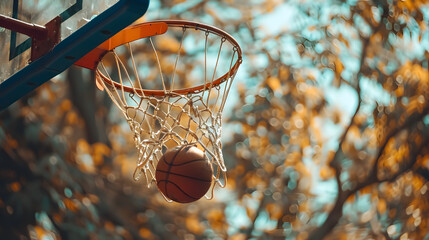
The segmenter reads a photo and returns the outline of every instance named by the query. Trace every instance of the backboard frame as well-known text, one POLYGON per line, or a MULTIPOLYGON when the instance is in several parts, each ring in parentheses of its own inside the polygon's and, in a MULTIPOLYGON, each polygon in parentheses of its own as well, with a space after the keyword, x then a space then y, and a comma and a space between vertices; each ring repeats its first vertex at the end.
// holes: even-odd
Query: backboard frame
POLYGON ((144 15, 149 7, 149 0, 119 0, 118 2, 94 18, 75 32, 58 44, 50 51, 25 67, 0 84, 0 112, 11 104, 49 80, 62 72, 88 53, 108 39, 144 15))

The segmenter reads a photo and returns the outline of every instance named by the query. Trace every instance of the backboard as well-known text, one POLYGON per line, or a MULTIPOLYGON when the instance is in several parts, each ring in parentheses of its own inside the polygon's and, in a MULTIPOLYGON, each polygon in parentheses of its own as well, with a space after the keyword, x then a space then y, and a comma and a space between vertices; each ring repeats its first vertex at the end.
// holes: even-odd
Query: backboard
POLYGON ((69 67, 75 62, 109 38, 141 17, 147 10, 150 0, 67 0, 55 1, 43 0, 39 1, 29 0, 1 0, 0 5, 0 14, 8 17, 43 26, 54 19, 58 19, 60 31, 59 43, 36 59, 31 60, 31 52, 35 50, 32 46, 33 39, 23 34, 0 27, 0 111, 26 94, 60 73, 69 67))

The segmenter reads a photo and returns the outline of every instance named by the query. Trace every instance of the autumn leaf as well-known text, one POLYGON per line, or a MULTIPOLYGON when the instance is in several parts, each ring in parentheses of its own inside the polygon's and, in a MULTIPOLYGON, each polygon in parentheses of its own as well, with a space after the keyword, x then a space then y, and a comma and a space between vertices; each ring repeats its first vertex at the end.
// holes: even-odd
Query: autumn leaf
POLYGON ((191 215, 186 218, 186 225, 189 230, 193 233, 199 235, 201 235, 204 231, 205 230, 203 226, 201 224, 198 218, 199 217, 195 215, 191 215))

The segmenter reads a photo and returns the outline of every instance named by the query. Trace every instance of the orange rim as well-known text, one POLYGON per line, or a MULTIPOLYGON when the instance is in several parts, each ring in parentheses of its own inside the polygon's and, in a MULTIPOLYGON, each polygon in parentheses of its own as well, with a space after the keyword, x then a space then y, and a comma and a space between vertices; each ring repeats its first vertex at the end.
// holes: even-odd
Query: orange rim
MULTIPOLYGON (((120 84, 107 77, 97 69, 97 73, 103 80, 107 84, 118 89, 120 89, 130 93, 137 93, 141 95, 154 96, 177 95, 183 95, 197 93, 209 88, 217 86, 234 76, 242 61, 242 51, 237 41, 230 35, 226 32, 215 27, 191 21, 177 20, 165 20, 163 21, 155 21, 131 26, 118 33, 118 35, 124 35, 123 32, 129 29, 137 29, 164 23, 169 27, 177 27, 190 28, 215 34, 229 41, 233 46, 234 51, 237 52, 237 60, 228 72, 211 82, 193 87, 180 89, 171 91, 159 90, 152 90, 128 87, 120 84)), ((106 44, 110 39, 101 45, 108 45, 111 47, 100 47, 103 49, 101 54, 97 53, 97 59, 95 69, 98 64, 106 53, 116 47, 130 42, 139 39, 165 33, 164 28, 160 27, 164 30, 158 31, 152 31, 152 33, 146 34, 138 38, 130 38, 118 37, 114 40, 115 44, 106 44)), ((82 64, 76 64, 82 67, 82 64)))
POLYGON ((140 39, 152 36, 163 34, 167 31, 168 27, 166 23, 160 22, 149 22, 147 23, 143 23, 130 26, 119 32, 109 39, 104 42, 76 62, 75 61, 75 65, 90 69, 91 70, 96 70, 99 63, 105 54, 117 47, 124 44, 140 39))

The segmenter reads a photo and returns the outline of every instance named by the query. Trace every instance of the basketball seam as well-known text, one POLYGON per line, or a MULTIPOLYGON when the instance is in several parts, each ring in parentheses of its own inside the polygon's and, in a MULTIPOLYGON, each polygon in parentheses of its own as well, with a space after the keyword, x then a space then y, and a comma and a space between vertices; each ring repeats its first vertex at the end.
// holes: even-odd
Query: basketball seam
POLYGON ((171 165, 169 166, 181 166, 191 163, 201 161, 207 161, 207 159, 205 158, 199 158, 201 159, 196 159, 189 161, 188 161, 184 163, 174 164, 173 162, 175 161, 172 161, 171 165))
POLYGON ((165 154, 163 157, 162 158, 162 159, 167 165, 172 166, 174 162, 174 161, 177 156, 182 150, 184 147, 185 147, 187 146, 183 146, 181 147, 180 147, 174 155, 172 159, 171 163, 168 163, 166 160, 165 154))
MULTIPOLYGON (((185 146, 182 146, 175 154, 173 158, 172 159, 172 160, 170 165, 166 160, 165 155, 163 158, 164 162, 168 165, 168 172, 165 174, 167 174, 166 179, 168 181, 171 168, 174 161, 177 156, 180 152, 185 146)), ((168 188, 166 183, 165 189, 165 193, 168 197, 168 188)))
MULTIPOLYGON (((193 200, 198 200, 199 198, 194 197, 190 195, 184 191, 183 192, 182 188, 175 183, 171 181, 167 180, 160 180, 159 183, 162 182, 166 182, 165 188, 166 187, 167 189, 168 183, 172 184, 178 188, 181 192, 190 198, 195 199, 193 200)), ((165 195, 170 198, 172 198, 167 194, 165 195)))
POLYGON ((210 180, 203 179, 199 178, 190 176, 177 173, 173 172, 166 172, 168 171, 158 169, 157 171, 168 174, 170 174, 183 177, 195 180, 206 182, 213 182, 210 180))

